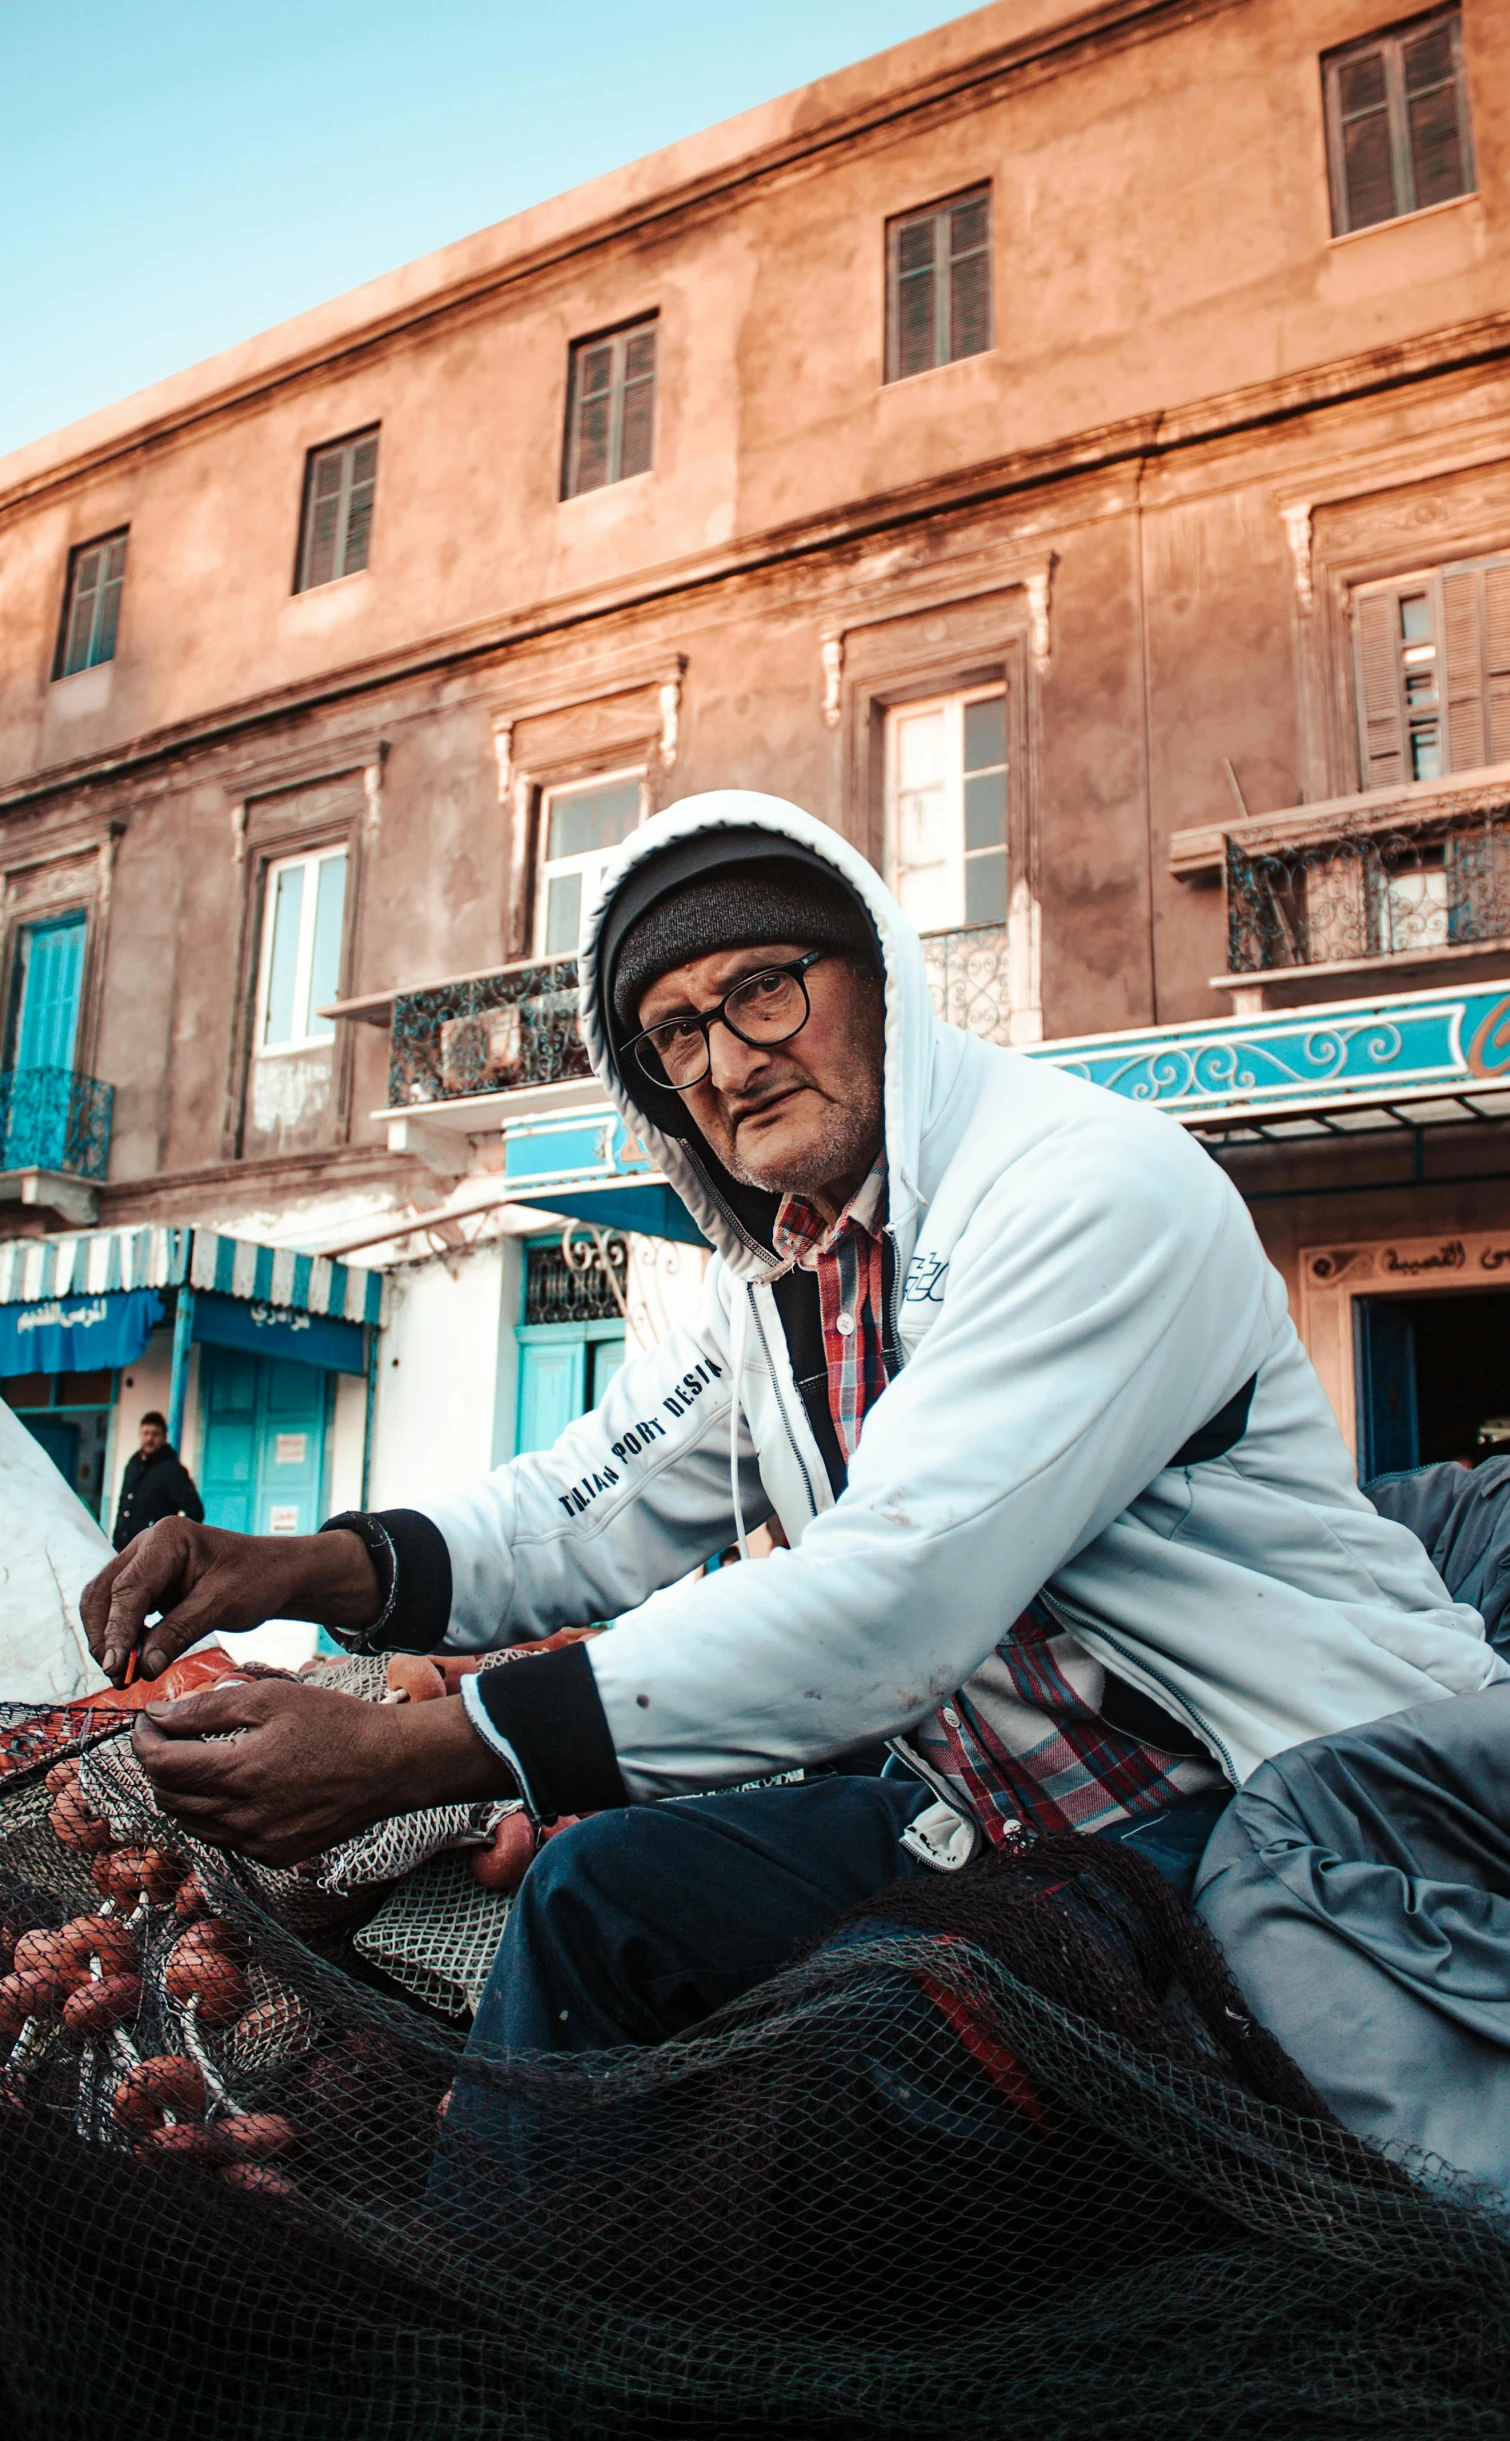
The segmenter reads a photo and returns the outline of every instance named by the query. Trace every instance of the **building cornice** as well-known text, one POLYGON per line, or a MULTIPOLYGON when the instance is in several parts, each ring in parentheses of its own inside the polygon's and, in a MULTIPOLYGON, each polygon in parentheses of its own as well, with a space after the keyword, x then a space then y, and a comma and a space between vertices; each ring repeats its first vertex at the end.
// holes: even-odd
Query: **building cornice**
MULTIPOLYGON (((979 105, 1016 86, 1067 72, 1104 52, 1163 35, 1242 4, 1242 0, 1103 0, 1054 24, 1003 42, 897 87, 883 88, 688 177, 683 177, 459 276, 440 275, 434 288, 289 348, 286 355, 242 370, 223 370, 259 347, 253 341, 206 362, 204 390, 175 400, 0 488, 0 526, 44 496, 65 490, 203 426, 253 410, 264 399, 383 351, 558 272, 584 255, 674 232, 678 225, 844 150, 887 135, 903 122, 923 123, 956 110, 966 96, 979 105)), ((477 240, 463 240, 439 256, 471 251, 477 240)), ((827 83, 852 84, 871 63, 827 83)), ((617 187, 630 172, 592 183, 617 187)), ((897 52, 928 45, 927 35, 897 52)))
POLYGON ((597 622, 620 619, 795 563, 856 554, 876 539, 948 517, 963 518, 1006 499, 1149 466, 1188 451, 1290 423, 1383 393, 1440 382, 1510 358, 1510 310, 1173 408, 1154 410, 851 503, 650 569, 635 579, 585 589, 501 618, 477 622, 353 664, 321 678, 267 691, 132 740, 110 752, 45 769, 0 789, 0 819, 73 791, 137 778, 183 755, 244 743, 269 724, 307 718, 407 682, 470 668, 479 672, 516 651, 597 622))
POLYGON ((135 1180, 107 1181, 99 1187, 100 1227, 130 1224, 134 1221, 187 1222, 234 1231, 234 1212, 262 1199, 284 1205, 291 1200, 367 1186, 406 1188, 414 1175, 414 1162, 393 1155, 384 1143, 367 1143, 302 1154, 222 1161, 176 1171, 164 1169, 135 1180))

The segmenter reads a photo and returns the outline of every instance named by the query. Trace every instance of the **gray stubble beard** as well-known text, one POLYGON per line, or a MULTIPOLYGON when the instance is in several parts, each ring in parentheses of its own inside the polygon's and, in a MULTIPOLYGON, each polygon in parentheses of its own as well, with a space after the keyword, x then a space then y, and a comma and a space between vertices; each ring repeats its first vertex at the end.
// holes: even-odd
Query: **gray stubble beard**
POLYGON ((795 1156, 779 1177, 740 1161, 735 1144, 721 1157, 730 1174, 739 1182, 769 1193, 821 1194, 832 1181, 852 1174, 880 1142, 882 1103, 880 1074, 872 1069, 865 1080, 869 1089, 845 1102, 830 1102, 831 1122, 823 1138, 803 1160, 795 1156))

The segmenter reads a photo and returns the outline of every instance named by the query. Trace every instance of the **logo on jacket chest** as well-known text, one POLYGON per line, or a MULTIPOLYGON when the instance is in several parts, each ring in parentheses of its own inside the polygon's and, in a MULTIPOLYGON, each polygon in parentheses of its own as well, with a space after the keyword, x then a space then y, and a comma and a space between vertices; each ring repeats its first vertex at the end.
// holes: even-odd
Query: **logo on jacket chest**
POLYGON ((938 1305, 942 1303, 949 1266, 948 1258, 919 1250, 911 1258, 906 1275, 902 1300, 904 1304, 925 1305, 938 1305))

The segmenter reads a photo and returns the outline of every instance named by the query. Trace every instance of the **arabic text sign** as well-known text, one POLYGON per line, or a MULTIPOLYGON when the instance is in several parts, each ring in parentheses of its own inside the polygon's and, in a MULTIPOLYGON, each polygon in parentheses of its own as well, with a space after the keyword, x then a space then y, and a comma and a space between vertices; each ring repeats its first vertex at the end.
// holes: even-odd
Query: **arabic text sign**
POLYGON ((108 1370, 131 1364, 141 1355, 153 1327, 163 1319, 163 1300, 155 1288, 55 1298, 32 1304, 0 1307, 0 1376, 108 1370))

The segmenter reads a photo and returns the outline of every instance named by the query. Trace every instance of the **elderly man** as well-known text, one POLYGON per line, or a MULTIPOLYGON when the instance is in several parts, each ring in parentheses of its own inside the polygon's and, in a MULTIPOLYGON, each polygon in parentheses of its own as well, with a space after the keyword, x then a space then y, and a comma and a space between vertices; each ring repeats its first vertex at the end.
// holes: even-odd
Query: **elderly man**
POLYGON ((168 1810, 213 1841, 290 1862, 388 1811, 518 1790, 540 1815, 593 1814, 542 1852, 515 1907, 480 2023, 487 2038, 523 2045, 646 2042, 689 2026, 898 1874, 951 1868, 1018 1825, 1134 1838, 1183 1884, 1231 1787, 1297 1741, 1490 1683, 1505 1673, 1472 1611, 1451 1601, 1418 1542, 1361 1499, 1340 1437, 1241 1201, 1215 1164, 1170 1121, 936 1020, 916 935, 872 870, 830 830, 779 800, 731 791, 689 800, 645 826, 625 848, 589 924, 581 961, 583 1027, 597 1074, 716 1248, 698 1322, 624 1367, 601 1405, 556 1442, 421 1510, 342 1516, 307 1540, 258 1540, 169 1525, 101 1574, 85 1603, 93 1645, 115 1677, 150 1611, 149 1674, 201 1634, 284 1614, 319 1620, 358 1649, 479 1652, 605 1617, 613 1632, 468 1681, 463 1697, 388 1710, 292 1684, 217 1689, 143 1719, 138 1748, 168 1810), (699 1578, 697 1562, 772 1517, 791 1548, 699 1578))

